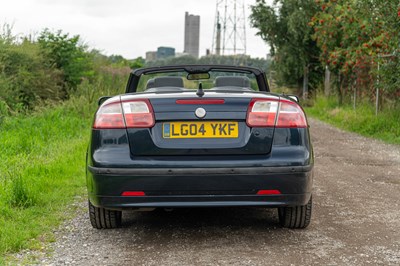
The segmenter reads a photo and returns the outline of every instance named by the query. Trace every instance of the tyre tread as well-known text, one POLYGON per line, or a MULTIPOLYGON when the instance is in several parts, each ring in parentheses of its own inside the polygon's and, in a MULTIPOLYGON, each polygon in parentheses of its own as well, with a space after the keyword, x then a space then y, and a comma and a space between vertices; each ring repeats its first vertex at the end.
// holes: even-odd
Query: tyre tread
POLYGON ((92 227, 98 229, 111 229, 120 227, 121 223, 122 212, 121 211, 109 210, 99 207, 95 207, 89 200, 89 217, 92 227))
POLYGON ((305 228, 310 224, 312 212, 312 196, 311 196, 309 201, 306 205, 289 207, 282 207, 278 208, 278 211, 279 221, 282 227, 294 229, 301 229, 305 228))

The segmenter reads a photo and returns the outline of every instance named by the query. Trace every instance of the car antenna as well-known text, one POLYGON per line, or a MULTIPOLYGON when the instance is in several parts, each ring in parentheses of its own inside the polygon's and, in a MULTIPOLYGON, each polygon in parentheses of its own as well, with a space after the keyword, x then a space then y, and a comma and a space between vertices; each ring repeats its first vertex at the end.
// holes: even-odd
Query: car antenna
POLYGON ((200 97, 204 96, 204 92, 202 87, 202 83, 200 81, 198 89, 196 93, 196 95, 200 97))

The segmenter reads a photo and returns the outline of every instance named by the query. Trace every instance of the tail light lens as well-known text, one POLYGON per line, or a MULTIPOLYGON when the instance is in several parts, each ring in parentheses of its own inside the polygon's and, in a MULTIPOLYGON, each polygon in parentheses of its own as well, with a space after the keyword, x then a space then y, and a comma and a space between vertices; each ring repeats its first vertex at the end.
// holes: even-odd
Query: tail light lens
POLYGON ((134 128, 145 128, 154 127, 155 121, 152 107, 150 103, 147 99, 142 100, 137 100, 120 102, 120 101, 115 102, 107 103, 100 107, 96 114, 96 117, 94 123, 93 128, 100 129, 134 128))
POLYGON ((246 122, 249 127, 274 127, 279 104, 279 102, 266 99, 252 99, 249 105, 246 122))
POLYGON ((93 128, 100 129, 124 128, 126 128, 124 119, 120 102, 113 102, 101 106, 97 112, 93 127, 93 128))
POLYGON ((127 128, 146 128, 153 127, 155 123, 152 106, 148 100, 137 100, 133 101, 128 101, 122 103, 125 120, 127 128))
POLYGON ((285 128, 303 128, 307 127, 307 123, 306 118, 304 112, 300 106, 296 103, 288 100, 282 99, 280 101, 280 106, 279 113, 276 125, 276 127, 285 128))
POLYGON ((256 98, 251 101, 248 108, 246 122, 249 127, 275 127, 273 126, 284 128, 302 128, 307 127, 307 124, 304 112, 300 106, 296 103, 289 100, 283 99, 268 99, 256 98))

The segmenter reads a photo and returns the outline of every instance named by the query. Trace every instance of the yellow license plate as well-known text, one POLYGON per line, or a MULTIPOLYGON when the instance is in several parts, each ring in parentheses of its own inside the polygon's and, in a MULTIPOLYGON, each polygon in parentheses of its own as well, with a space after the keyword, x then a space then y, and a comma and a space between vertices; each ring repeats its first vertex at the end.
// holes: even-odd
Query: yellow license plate
POLYGON ((194 122, 169 122, 163 123, 163 138, 238 138, 238 122, 216 121, 210 121, 206 122, 200 121, 196 121, 194 122))

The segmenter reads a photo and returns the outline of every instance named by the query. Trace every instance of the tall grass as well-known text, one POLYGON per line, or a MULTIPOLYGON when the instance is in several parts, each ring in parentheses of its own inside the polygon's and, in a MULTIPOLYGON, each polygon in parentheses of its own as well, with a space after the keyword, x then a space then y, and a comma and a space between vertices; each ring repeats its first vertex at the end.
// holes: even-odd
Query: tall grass
POLYGON ((361 103, 354 109, 351 104, 338 106, 337 101, 332 98, 318 97, 315 101, 313 106, 306 108, 307 114, 311 116, 319 119, 346 130, 358 133, 364 136, 380 139, 388 143, 400 144, 400 110, 395 108, 383 110, 376 115, 374 107, 369 103, 361 103))
POLYGON ((106 72, 103 77, 99 76, 98 81, 93 83, 83 83, 69 101, 56 105, 49 105, 37 108, 29 114, 19 114, 12 116, 3 116, 0 123, 0 265, 5 263, 4 256, 8 253, 16 252, 22 249, 40 247, 42 241, 48 241, 52 239, 51 232, 67 215, 66 211, 75 197, 85 197, 85 159, 93 115, 96 108, 96 101, 99 96, 114 95, 123 92, 127 78, 126 74, 108 78, 106 72))
POLYGON ((66 205, 76 195, 82 195, 84 184, 84 170, 85 150, 89 134, 90 122, 90 115, 83 117, 75 111, 65 106, 60 106, 29 117, 18 117, 8 118, 3 121, 0 132, 0 158, 1 162, 0 169, 0 254, 29 247, 27 240, 37 237, 40 233, 50 229, 55 223, 58 216, 62 214, 66 205))

